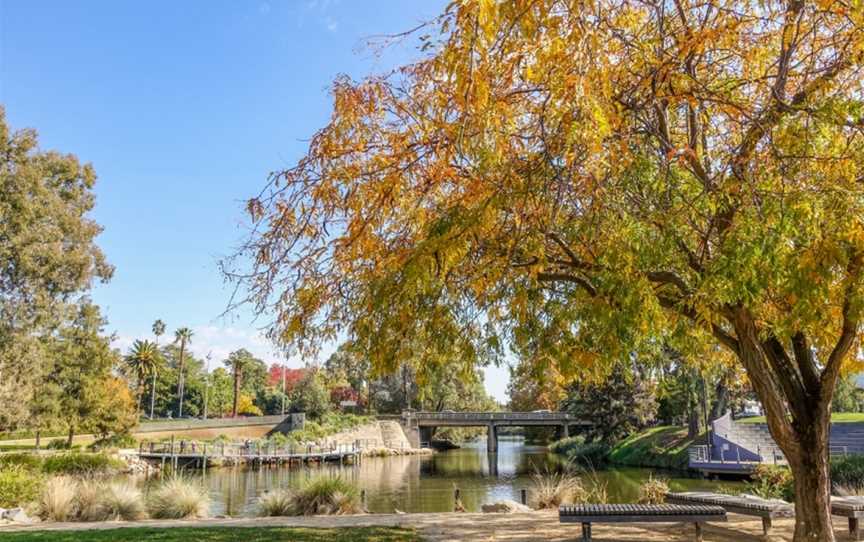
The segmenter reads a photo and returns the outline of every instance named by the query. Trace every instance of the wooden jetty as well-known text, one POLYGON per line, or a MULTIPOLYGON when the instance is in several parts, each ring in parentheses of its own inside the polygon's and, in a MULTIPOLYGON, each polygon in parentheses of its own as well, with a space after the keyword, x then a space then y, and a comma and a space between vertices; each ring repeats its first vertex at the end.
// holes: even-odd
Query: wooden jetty
POLYGON ((278 446, 271 444, 262 445, 252 441, 241 444, 215 443, 202 443, 194 441, 179 440, 173 439, 168 442, 158 442, 140 443, 137 456, 148 461, 160 462, 163 468, 167 463, 175 469, 179 466, 205 469, 209 466, 218 465, 248 465, 252 466, 338 462, 342 464, 348 462, 359 463, 362 457, 362 449, 357 443, 336 445, 326 447, 310 445, 303 446, 293 445, 278 446))

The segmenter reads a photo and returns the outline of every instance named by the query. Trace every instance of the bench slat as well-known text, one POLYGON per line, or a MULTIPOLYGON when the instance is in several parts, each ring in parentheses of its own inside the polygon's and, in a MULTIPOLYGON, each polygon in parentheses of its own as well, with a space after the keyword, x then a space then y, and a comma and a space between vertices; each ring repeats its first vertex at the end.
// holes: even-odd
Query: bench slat
POLYGON ((716 517, 725 516, 726 512, 722 507, 713 505, 683 505, 671 504, 649 505, 617 504, 585 504, 581 505, 564 505, 559 508, 559 518, 572 517, 577 518, 586 516, 599 517, 632 516, 658 516, 666 518, 679 517, 690 517, 697 516, 716 517))

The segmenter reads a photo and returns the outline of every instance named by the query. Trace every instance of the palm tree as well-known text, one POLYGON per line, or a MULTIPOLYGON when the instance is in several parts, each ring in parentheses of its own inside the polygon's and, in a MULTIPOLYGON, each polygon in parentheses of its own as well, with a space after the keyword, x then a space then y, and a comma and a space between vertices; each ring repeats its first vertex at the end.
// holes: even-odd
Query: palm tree
MULTIPOLYGON (((166 325, 161 319, 157 319, 153 324, 152 331, 156 338, 157 353, 161 356, 161 351, 159 351, 159 340, 166 330, 166 325)), ((150 417, 151 421, 154 417, 156 383, 157 371, 154 371, 152 375, 151 392, 150 417)))
POLYGON ((184 392, 184 374, 185 352, 186 345, 190 342, 193 335, 192 330, 186 327, 181 327, 175 331, 175 342, 179 342, 180 346, 179 355, 179 363, 178 370, 179 374, 178 381, 178 397, 179 401, 178 414, 178 418, 182 417, 184 392))
POLYGON ((154 342, 137 340, 133 344, 128 355, 125 358, 126 362, 136 377, 138 385, 138 410, 140 415, 144 384, 148 376, 156 373, 159 361, 159 355, 157 346, 154 342))
POLYGON ((228 360, 225 360, 225 365, 231 368, 233 376, 233 396, 232 417, 236 417, 238 413, 239 396, 242 379, 242 374, 251 355, 244 349, 230 353, 228 360))

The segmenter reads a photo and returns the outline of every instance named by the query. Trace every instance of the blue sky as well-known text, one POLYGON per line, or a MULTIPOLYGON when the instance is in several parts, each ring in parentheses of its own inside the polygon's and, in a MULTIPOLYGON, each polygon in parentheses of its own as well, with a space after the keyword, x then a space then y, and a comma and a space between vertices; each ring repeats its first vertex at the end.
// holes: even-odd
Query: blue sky
MULTIPOLYGON (((98 241, 117 270, 111 284, 96 287, 93 297, 103 308, 121 349, 137 338, 148 337, 153 319, 162 318, 171 330, 184 325, 194 328, 193 351, 202 356, 212 351, 214 365, 235 348, 246 347, 271 363, 280 359, 256 329, 260 326, 246 311, 221 319, 229 294, 215 265, 219 257, 228 254, 242 237, 242 201, 260 190, 269 172, 289 165, 303 153, 306 140, 330 117, 329 83, 341 72, 356 77, 385 70, 416 55, 409 43, 378 54, 364 44, 373 36, 404 31, 441 12, 444 0, 341 0, 130 2, 0 0, 0 99, 12 128, 33 127, 39 131, 41 148, 73 153, 94 165, 99 176, 95 219, 106 228, 98 241)), ((505 400, 506 369, 489 369, 486 376, 487 388, 500 400, 505 400)))

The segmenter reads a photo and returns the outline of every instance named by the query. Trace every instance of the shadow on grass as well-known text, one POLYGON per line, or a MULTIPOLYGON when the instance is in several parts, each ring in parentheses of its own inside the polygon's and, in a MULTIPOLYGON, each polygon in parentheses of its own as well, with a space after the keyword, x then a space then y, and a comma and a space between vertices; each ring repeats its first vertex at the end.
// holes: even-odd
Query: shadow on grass
POLYGON ((132 542, 179 542, 183 541, 218 542, 389 542, 420 542, 420 538, 413 530, 400 528, 380 527, 339 528, 329 529, 268 527, 264 528, 248 527, 219 527, 197 528, 178 527, 172 528, 149 528, 134 528, 64 531, 32 531, 4 533, 0 536, 4 542, 111 542, 115 541, 132 542))

